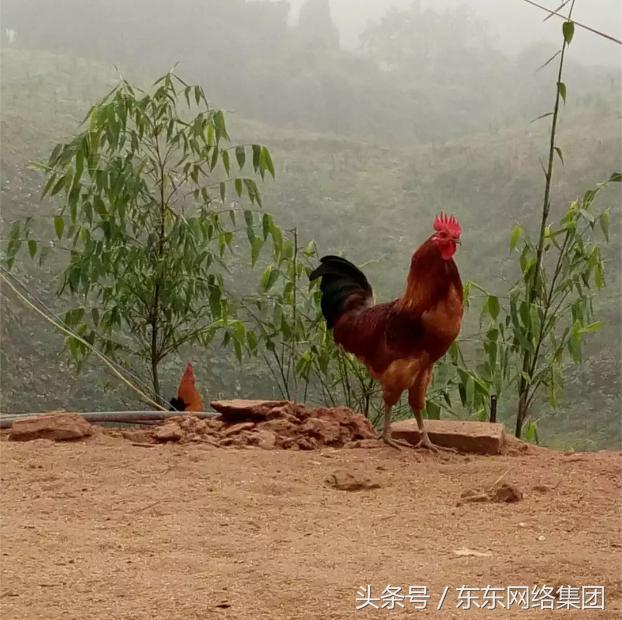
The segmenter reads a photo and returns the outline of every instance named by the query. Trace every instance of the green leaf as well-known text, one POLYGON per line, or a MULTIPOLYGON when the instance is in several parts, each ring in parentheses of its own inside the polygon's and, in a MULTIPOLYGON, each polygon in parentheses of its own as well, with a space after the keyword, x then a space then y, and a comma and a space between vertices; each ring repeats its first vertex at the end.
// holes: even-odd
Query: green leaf
POLYGON ((588 210, 581 208, 579 210, 579 214, 586 220, 590 223, 595 223, 595 217, 588 210))
POLYGON ((230 158, 229 153, 226 149, 221 151, 221 156, 223 163, 223 165, 227 174, 228 177, 230 173, 230 158))
POLYGON ((601 330, 604 325, 603 321, 597 321, 585 326, 578 329, 578 332, 582 334, 588 334, 597 332, 601 330))
POLYGON ((562 26, 563 34, 566 45, 568 45, 571 43, 574 33, 574 22, 570 21, 565 21, 562 26))
POLYGON ((246 187, 248 195, 252 203, 256 203, 261 207, 261 197, 259 191, 255 182, 253 179, 245 178, 243 181, 246 187))
POLYGON ((236 178, 234 182, 235 190, 239 198, 240 197, 241 197, 243 189, 243 183, 242 179, 238 178, 236 178))
POLYGON ((58 179, 54 185, 49 193, 50 196, 53 196, 59 193, 62 188, 64 187, 65 183, 65 176, 63 176, 59 178, 58 179))
POLYGON ((32 257, 33 259, 36 254, 37 250, 37 244, 36 240, 31 239, 29 240, 28 241, 28 248, 31 259, 32 257))
POLYGON ((488 311, 491 317, 495 320, 498 316, 500 311, 500 306, 499 302, 498 297, 494 296, 489 296, 487 300, 488 307, 488 311))
POLYGON ((273 178, 275 178, 275 171, 272 159, 270 153, 266 147, 263 147, 262 152, 263 150, 263 156, 264 164, 266 168, 270 173, 273 178))
POLYGON ((246 210, 244 212, 244 216, 245 222, 248 228, 252 228, 254 224, 253 215, 252 211, 246 210))
POLYGON ((262 290, 267 292, 274 284, 277 280, 279 276, 279 272, 270 265, 265 269, 262 275, 260 281, 260 287, 262 290))
POLYGON ((518 242, 524 233, 523 229, 520 225, 516 225, 513 230, 511 235, 510 242, 510 251, 513 251, 515 249, 518 242))
POLYGON ((255 171, 258 171, 259 167, 261 151, 262 150, 261 146, 257 144, 253 144, 252 146, 253 158, 253 167, 255 171))
POLYGON ((95 196, 93 202, 95 210, 98 214, 103 218, 107 217, 108 213, 104 202, 99 196, 95 196))
POLYGON ((222 138, 229 138, 226 131, 225 122, 223 111, 219 110, 214 113, 214 122, 216 133, 217 142, 222 138))
POLYGON ((65 219, 61 216, 58 215, 54 217, 54 227, 57 237, 59 240, 62 238, 65 224, 64 220, 65 219))
POLYGON ((252 351, 256 350, 258 342, 257 337, 254 331, 250 330, 249 329, 246 333, 247 341, 249 349, 252 351))
POLYGON ((272 217, 269 213, 265 213, 262 218, 262 229, 264 241, 269 236, 267 235, 271 234, 274 226, 272 217))
POLYGON ((251 242, 251 262, 253 267, 254 267, 259 256, 264 243, 260 237, 254 237, 251 242))
POLYGON ((622 182, 622 172, 616 172, 612 174, 608 180, 608 182, 622 182))
POLYGON ((226 194, 226 186, 225 182, 220 182, 219 185, 220 195, 221 199, 224 203, 225 200, 226 194))
POLYGON ((545 118, 553 115, 553 112, 547 112, 549 113, 545 113, 537 117, 531 121, 530 122, 532 123, 545 118))
POLYGON ((525 438, 527 442, 532 443, 539 443, 537 425, 535 421, 530 421, 527 426, 525 430, 525 438))
POLYGON ((547 66, 559 55, 561 54, 561 50, 559 50, 552 56, 535 71, 539 71, 547 66))
POLYGON ((565 104, 566 100, 566 86, 564 82, 561 81, 557 83, 559 93, 565 104))
POLYGON ((599 223, 604 236, 607 242, 609 242, 609 230, 610 214, 608 211, 604 211, 599 218, 599 223))
MULTIPOLYGON (((210 162, 209 164, 210 170, 214 170, 217 164, 220 153, 219 147, 215 146, 212 149, 212 153, 210 162)), ((198 165, 196 169, 200 169, 198 165)))
POLYGON ((315 243, 312 239, 311 242, 310 240, 305 248, 304 253, 304 254, 309 257, 314 256, 316 252, 315 247, 315 243))
POLYGON ((564 161, 561 149, 559 147, 555 146, 554 148, 563 166, 564 162, 564 161))
POLYGON ((245 148, 244 146, 237 146, 235 150, 235 153, 238 164, 241 170, 244 166, 246 157, 245 148))

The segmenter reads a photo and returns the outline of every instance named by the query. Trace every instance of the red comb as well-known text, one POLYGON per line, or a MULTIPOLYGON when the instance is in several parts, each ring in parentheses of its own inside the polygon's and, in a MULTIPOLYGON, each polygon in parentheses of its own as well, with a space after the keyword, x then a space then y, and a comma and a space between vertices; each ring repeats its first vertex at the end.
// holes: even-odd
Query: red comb
POLYGON ((192 375, 193 373, 193 367, 191 363, 189 362, 186 367, 185 372, 185 374, 192 375))
POLYGON ((452 236, 457 238, 460 237, 462 230, 460 225, 454 216, 448 216, 442 212, 435 219, 433 225, 435 230, 438 232, 444 231, 448 233, 452 236))

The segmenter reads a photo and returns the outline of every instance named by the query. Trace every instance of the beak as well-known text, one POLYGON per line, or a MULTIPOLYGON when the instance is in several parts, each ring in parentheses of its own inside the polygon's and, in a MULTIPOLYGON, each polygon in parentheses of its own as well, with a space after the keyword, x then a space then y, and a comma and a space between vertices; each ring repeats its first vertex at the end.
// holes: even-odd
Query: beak
POLYGON ((454 239, 454 240, 457 245, 461 245, 461 240, 459 239, 454 239))

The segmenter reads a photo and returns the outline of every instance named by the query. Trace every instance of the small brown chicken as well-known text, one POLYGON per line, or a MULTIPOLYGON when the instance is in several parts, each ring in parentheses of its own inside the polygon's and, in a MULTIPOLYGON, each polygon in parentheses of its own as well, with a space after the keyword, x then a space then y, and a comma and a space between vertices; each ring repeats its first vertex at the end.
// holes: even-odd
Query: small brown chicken
POLYGON ((195 379, 192 364, 188 363, 179 385, 176 398, 171 399, 170 404, 170 410, 175 411, 201 412, 204 411, 204 407, 202 398, 195 386, 195 379))
POLYGON ((335 342, 354 355, 366 365, 372 377, 382 384, 385 408, 383 440, 391 446, 408 445, 390 438, 391 409, 398 401, 403 391, 408 391, 410 404, 421 432, 421 440, 417 447, 437 450, 430 440, 423 423, 422 412, 426 404, 426 392, 432 376, 433 364, 443 356, 459 334, 463 313, 463 289, 458 270, 453 258, 460 240, 461 228, 456 218, 440 214, 433 222, 434 233, 413 253, 405 291, 401 297, 388 303, 375 304, 372 288, 364 274, 354 265, 339 256, 323 256, 321 265, 310 274, 310 280, 321 278, 321 307, 328 327, 332 328, 335 342))

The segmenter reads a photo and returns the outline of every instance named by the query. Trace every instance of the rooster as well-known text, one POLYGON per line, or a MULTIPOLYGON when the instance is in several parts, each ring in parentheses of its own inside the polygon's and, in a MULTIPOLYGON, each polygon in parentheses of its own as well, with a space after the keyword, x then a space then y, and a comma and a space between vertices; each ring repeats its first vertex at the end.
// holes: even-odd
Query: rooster
POLYGON ((464 310, 462 283, 453 257, 460 242, 461 228, 455 217, 441 213, 433 222, 434 233, 413 253, 405 291, 401 297, 388 303, 375 304, 372 289, 366 277, 355 265, 341 257, 323 256, 320 264, 309 276, 311 281, 320 278, 321 310, 329 329, 333 330, 334 339, 344 350, 353 354, 367 367, 372 377, 381 383, 384 401, 384 424, 382 438, 387 444, 397 448, 412 445, 391 438, 391 411, 404 391, 408 390, 409 402, 417 421, 421 438, 414 448, 439 449, 431 441, 424 426, 422 415, 434 363, 443 356, 459 334, 464 310))
POLYGON ((188 363, 179 385, 176 397, 170 400, 170 410, 177 411, 202 412, 204 409, 202 398, 195 386, 195 379, 192 364, 188 363))

